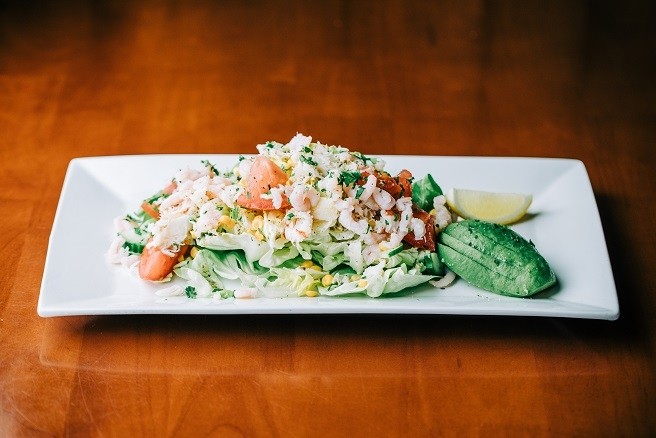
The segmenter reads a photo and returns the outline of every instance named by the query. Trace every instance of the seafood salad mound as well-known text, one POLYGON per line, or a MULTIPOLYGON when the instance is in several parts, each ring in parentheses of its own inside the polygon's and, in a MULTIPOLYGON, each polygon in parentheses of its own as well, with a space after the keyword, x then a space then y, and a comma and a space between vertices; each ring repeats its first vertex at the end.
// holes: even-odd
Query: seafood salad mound
POLYGON ((198 169, 181 169, 162 190, 145 200, 138 211, 115 219, 117 233, 108 253, 109 260, 134 270, 144 280, 164 283, 178 276, 182 279, 158 291, 159 295, 225 298, 305 296, 363 294, 373 297, 396 292, 431 281, 441 285, 452 277, 436 254, 436 235, 453 221, 441 189, 429 174, 417 179, 406 169, 393 176, 385 170, 385 161, 340 147, 324 145, 298 133, 286 144, 271 141, 257 146, 258 155, 242 158, 225 171, 219 168, 225 164, 202 161, 198 169), (230 280, 237 280, 238 287, 226 287, 230 280))

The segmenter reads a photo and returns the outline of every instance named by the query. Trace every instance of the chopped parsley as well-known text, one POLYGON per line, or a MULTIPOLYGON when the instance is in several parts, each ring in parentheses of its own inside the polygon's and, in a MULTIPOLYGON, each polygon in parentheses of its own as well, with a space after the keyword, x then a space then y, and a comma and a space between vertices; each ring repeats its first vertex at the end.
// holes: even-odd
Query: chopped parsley
POLYGON ((218 176, 220 174, 219 172, 213 164, 208 161, 210 160, 201 160, 201 163, 205 166, 209 168, 214 174, 218 176))
POLYGON ((300 159, 301 161, 305 163, 313 166, 317 166, 318 164, 316 161, 309 157, 302 155, 301 154, 300 159))
POLYGON ((149 204, 152 204, 156 201, 162 198, 165 198, 169 196, 169 194, 164 193, 160 191, 161 192, 158 192, 152 196, 143 201, 149 204))
POLYGON ((126 214, 125 218, 129 221, 139 223, 143 221, 143 211, 136 213, 136 216, 132 214, 126 214))
POLYGON ((187 286, 185 289, 185 293, 188 298, 190 298, 195 299, 197 296, 196 288, 192 286, 187 286))
POLYGON ((355 171, 342 171, 337 179, 339 183, 345 186, 349 186, 355 184, 358 180, 362 178, 361 172, 355 171))
POLYGON ((375 160, 366 156, 359 152, 352 152, 352 155, 361 160, 366 164, 368 162, 375 163, 375 160))
POLYGON ((363 186, 359 186, 355 194, 355 198, 358 199, 359 199, 363 192, 364 192, 365 188, 363 186))
POLYGON ((142 254, 144 247, 145 249, 145 245, 139 243, 129 242, 125 241, 122 245, 122 247, 126 249, 132 254, 142 254))

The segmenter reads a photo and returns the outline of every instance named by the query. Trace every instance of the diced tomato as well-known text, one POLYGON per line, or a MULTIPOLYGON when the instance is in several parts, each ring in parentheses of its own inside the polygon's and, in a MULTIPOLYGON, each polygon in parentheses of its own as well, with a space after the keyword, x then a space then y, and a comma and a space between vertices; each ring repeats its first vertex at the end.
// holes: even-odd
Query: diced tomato
POLYGON ((404 169, 397 175, 396 179, 398 183, 402 190, 401 196, 406 197, 412 197, 412 180, 413 176, 408 170, 404 169))
MULTIPOLYGON (((395 199, 411 196, 412 190, 411 183, 412 179, 412 175, 409 171, 404 169, 395 178, 385 172, 375 172, 374 174, 377 179, 377 187, 387 192, 395 199)), ((361 177, 358 181, 358 185, 363 185, 370 174, 366 171, 361 173, 361 177)))
POLYGON ((414 233, 411 231, 405 236, 403 240, 412 246, 421 249, 427 249, 434 252, 436 247, 435 239, 434 217, 422 209, 417 208, 413 208, 413 217, 422 220, 425 225, 425 235, 420 239, 416 239, 414 233))

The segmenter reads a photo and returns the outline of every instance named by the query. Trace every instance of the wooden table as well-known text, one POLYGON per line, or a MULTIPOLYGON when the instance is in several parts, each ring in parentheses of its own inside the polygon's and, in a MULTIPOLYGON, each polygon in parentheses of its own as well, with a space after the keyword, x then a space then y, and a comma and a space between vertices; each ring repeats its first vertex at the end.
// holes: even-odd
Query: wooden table
POLYGON ((656 434, 656 303, 654 191, 654 148, 656 137, 656 34, 653 30, 654 7, 637 2, 315 2, 118 2, 23 3, 3 2, 0 6, 0 271, 0 436, 463 436, 644 436, 656 434), (286 141, 298 130, 328 144, 340 144, 365 153, 561 157, 581 159, 587 167, 598 202, 622 310, 618 321, 509 317, 384 316, 136 316, 39 318, 36 307, 49 237, 66 167, 72 158, 82 156, 157 153, 251 153, 257 143, 272 139, 286 141))

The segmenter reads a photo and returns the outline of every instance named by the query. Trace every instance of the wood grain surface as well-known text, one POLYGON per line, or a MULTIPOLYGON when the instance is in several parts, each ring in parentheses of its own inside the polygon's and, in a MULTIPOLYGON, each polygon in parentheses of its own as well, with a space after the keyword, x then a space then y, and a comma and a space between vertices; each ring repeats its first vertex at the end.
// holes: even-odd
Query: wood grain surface
POLYGON ((656 114, 656 39, 653 2, 333 1, 117 1, 0 1, 0 362, 0 435, 5 436, 516 436, 654 436, 656 432, 656 246, 654 217, 656 114), (365 153, 561 157, 581 159, 587 167, 598 204, 617 285, 622 316, 614 322, 551 318, 372 316, 146 316, 39 318, 36 308, 49 237, 66 167, 73 157, 149 153, 252 153, 256 144, 272 139, 286 141, 299 130, 327 144, 340 144, 365 153))

